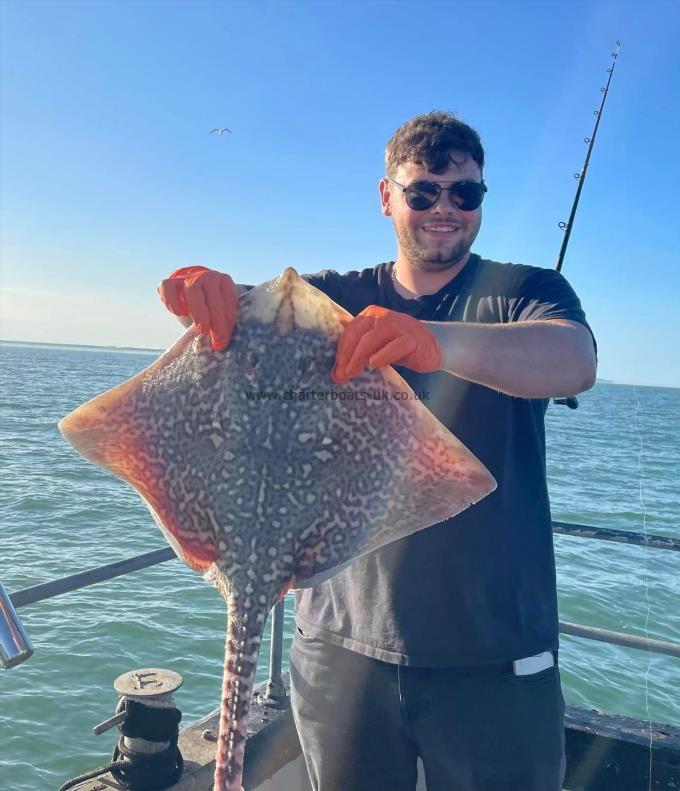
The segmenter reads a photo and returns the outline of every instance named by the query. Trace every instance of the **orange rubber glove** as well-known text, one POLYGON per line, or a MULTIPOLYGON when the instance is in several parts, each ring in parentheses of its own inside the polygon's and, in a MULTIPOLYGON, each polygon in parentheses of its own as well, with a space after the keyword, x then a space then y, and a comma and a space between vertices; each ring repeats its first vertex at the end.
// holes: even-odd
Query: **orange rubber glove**
POLYGON ((339 384, 343 383, 359 375, 367 364, 375 369, 395 363, 423 373, 439 370, 442 363, 442 353, 438 341, 423 322, 408 315, 370 304, 346 325, 338 341, 335 364, 331 374, 332 380, 339 384))
POLYGON ((178 316, 190 316, 199 330, 204 334, 209 335, 212 347, 218 351, 223 350, 228 346, 236 319, 238 298, 236 288, 230 276, 202 266, 189 266, 177 270, 159 284, 158 292, 163 303, 169 311, 178 316))

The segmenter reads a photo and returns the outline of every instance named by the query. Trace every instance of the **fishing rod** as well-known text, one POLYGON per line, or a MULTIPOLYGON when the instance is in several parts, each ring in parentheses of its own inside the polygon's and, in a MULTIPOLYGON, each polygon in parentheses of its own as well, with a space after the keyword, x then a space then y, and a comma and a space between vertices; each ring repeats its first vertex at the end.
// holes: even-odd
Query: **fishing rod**
POLYGON ((611 53, 612 61, 611 67, 607 69, 609 75, 606 86, 601 87, 602 99, 599 110, 594 111, 596 118, 594 129, 591 137, 583 139, 588 146, 585 162, 580 171, 574 174, 574 178, 579 181, 569 217, 568 223, 560 222, 559 227, 565 232, 557 262, 556 269, 559 273, 562 267, 582 190, 586 177, 592 151, 602 115, 620 48, 620 41, 616 40, 616 50, 611 53))
MULTIPOLYGON (((620 41, 616 40, 616 50, 611 53, 612 61, 611 67, 607 69, 608 77, 606 86, 601 87, 602 99, 599 109, 594 111, 596 118, 592 136, 583 140, 588 146, 584 163, 580 171, 573 175, 578 183, 568 222, 560 222, 558 227, 565 231, 556 266, 556 271, 560 272, 563 264, 580 198, 588 168, 592 151, 602 115, 620 48, 620 41)), ((565 405, 572 409, 577 409, 579 400, 574 396, 570 397, 554 399, 554 404, 565 405)))

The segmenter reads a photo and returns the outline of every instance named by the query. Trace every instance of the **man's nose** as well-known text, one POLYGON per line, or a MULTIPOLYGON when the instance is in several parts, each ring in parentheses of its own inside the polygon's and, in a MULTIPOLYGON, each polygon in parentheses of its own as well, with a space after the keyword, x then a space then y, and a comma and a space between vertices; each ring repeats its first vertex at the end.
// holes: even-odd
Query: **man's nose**
POLYGON ((442 189, 442 191, 438 201, 432 209, 433 212, 450 214, 460 209, 448 189, 442 189))

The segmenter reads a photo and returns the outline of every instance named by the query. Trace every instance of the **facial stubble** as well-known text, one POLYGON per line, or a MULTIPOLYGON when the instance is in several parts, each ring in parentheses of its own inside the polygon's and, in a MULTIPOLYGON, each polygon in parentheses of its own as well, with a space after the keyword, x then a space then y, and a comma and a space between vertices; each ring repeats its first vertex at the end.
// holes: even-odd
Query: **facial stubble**
POLYGON ((401 249, 406 255, 413 266, 420 270, 429 272, 440 271, 453 267, 468 255, 481 226, 481 213, 476 224, 465 236, 448 249, 442 248, 438 250, 421 245, 415 240, 409 230, 399 226, 393 219, 394 229, 401 249))

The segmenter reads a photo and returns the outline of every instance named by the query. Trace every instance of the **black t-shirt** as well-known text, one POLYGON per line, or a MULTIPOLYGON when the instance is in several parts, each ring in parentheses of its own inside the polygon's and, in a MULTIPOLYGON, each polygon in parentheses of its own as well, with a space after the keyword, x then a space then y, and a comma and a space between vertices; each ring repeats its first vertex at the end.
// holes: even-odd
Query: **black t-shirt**
MULTIPOLYGON (((306 634, 390 663, 437 667, 500 663, 558 648, 558 619, 551 521, 546 481, 544 419, 549 400, 512 397, 439 371, 428 375, 394 366, 414 391, 428 394, 423 403, 487 466, 499 485, 493 493, 455 517, 382 548, 358 560, 326 582, 297 593, 297 625, 306 634)), ((554 270, 494 262, 472 255, 461 273, 434 294, 406 300, 396 293, 391 277, 392 262, 343 274, 330 270, 302 277, 354 315, 372 303, 428 320, 498 323, 554 318, 570 319, 588 326, 578 298, 564 277, 554 270)))

